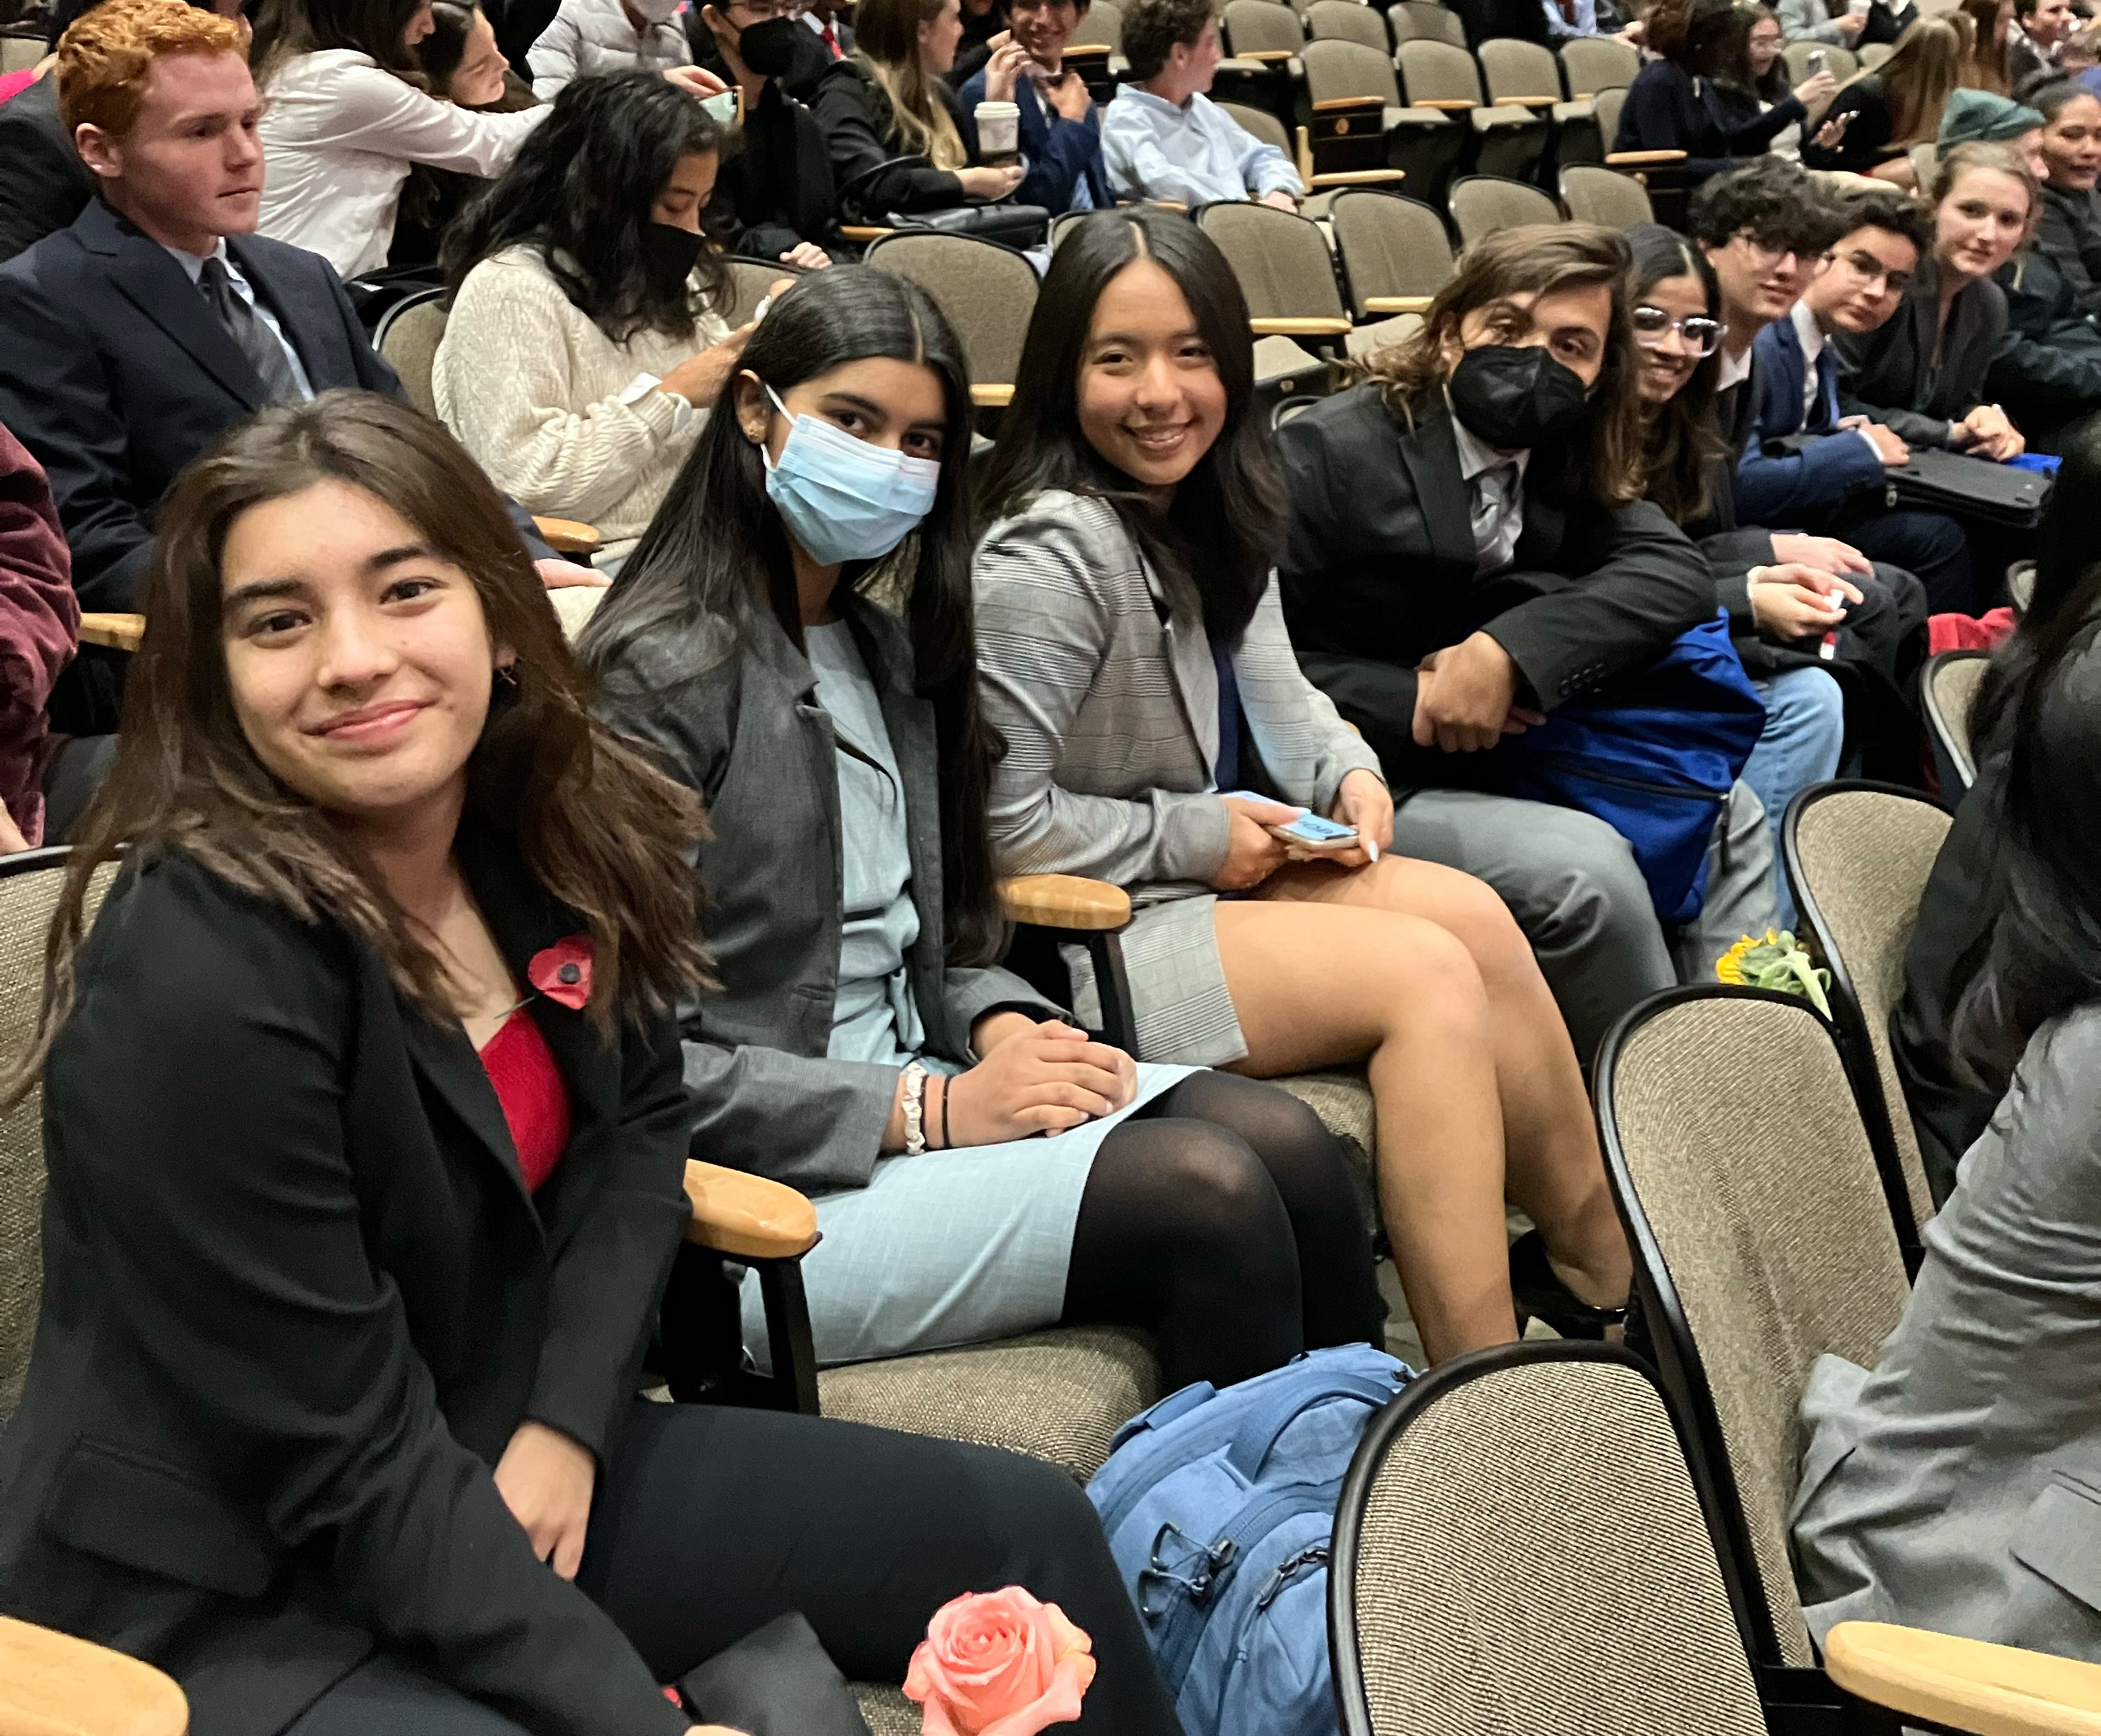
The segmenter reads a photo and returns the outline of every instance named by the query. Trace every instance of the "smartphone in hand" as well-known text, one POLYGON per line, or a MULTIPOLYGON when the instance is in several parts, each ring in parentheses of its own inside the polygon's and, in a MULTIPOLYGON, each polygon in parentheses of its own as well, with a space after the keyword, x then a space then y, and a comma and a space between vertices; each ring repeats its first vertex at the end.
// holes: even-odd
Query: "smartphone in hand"
POLYGON ((1272 836, 1286 844, 1303 850, 1334 852, 1354 848, 1358 841, 1357 829, 1308 812, 1289 824, 1267 828, 1272 836))

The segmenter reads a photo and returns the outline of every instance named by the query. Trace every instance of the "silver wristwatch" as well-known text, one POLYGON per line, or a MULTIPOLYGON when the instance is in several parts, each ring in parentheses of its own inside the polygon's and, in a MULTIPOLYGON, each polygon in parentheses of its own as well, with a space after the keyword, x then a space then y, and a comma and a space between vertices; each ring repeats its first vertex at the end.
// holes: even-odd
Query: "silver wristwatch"
POLYGON ((915 1059, 903 1069, 904 1090, 901 1102, 905 1135, 905 1151, 907 1155, 922 1155, 927 1150, 924 1124, 925 1094, 930 1075, 927 1067, 915 1059))

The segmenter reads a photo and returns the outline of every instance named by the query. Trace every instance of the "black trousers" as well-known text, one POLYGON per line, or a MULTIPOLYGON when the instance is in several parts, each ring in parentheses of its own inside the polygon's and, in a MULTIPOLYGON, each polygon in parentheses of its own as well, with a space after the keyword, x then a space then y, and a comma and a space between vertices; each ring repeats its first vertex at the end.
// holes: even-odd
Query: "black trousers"
MULTIPOLYGON (((1073 1729, 1087 1736, 1179 1736, 1180 1729, 1088 1499, 1064 1472, 1015 1455, 794 1414, 718 1407, 659 1405, 639 1400, 596 1493, 578 1585, 615 1620, 661 1681, 670 1681, 786 1610, 800 1610, 848 1680, 899 1682, 933 1612, 955 1595, 1017 1584, 1060 1608, 1091 1637, 1099 1669, 1073 1729)), ((520 1736, 520 1726, 396 1658, 372 1659, 309 1709, 286 1736, 520 1736)))

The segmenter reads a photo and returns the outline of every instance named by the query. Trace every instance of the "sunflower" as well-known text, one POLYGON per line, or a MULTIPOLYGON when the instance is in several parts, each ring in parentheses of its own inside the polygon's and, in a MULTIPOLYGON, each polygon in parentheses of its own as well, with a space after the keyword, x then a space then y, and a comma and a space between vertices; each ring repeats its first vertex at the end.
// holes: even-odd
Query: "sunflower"
POLYGON ((1791 932, 1768 929, 1762 938, 1745 935, 1716 961, 1716 976, 1723 983, 1779 991, 1807 999, 1824 1017, 1832 1017, 1827 994, 1830 979, 1829 972, 1816 966, 1791 932))

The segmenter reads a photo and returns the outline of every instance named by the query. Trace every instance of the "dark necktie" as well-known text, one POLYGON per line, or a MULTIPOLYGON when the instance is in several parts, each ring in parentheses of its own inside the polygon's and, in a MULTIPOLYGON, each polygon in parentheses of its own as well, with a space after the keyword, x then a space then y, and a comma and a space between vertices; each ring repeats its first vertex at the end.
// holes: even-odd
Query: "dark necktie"
POLYGON ((204 261, 198 285, 206 299, 253 368, 263 387, 266 400, 271 403, 299 402, 303 398, 285 347, 246 299, 234 288, 224 262, 215 257, 204 261))
POLYGON ((1811 431, 1829 432, 1835 427, 1838 418, 1838 369, 1835 355, 1828 341, 1825 347, 1820 351, 1816 364, 1818 407, 1817 420, 1820 426, 1811 431))

